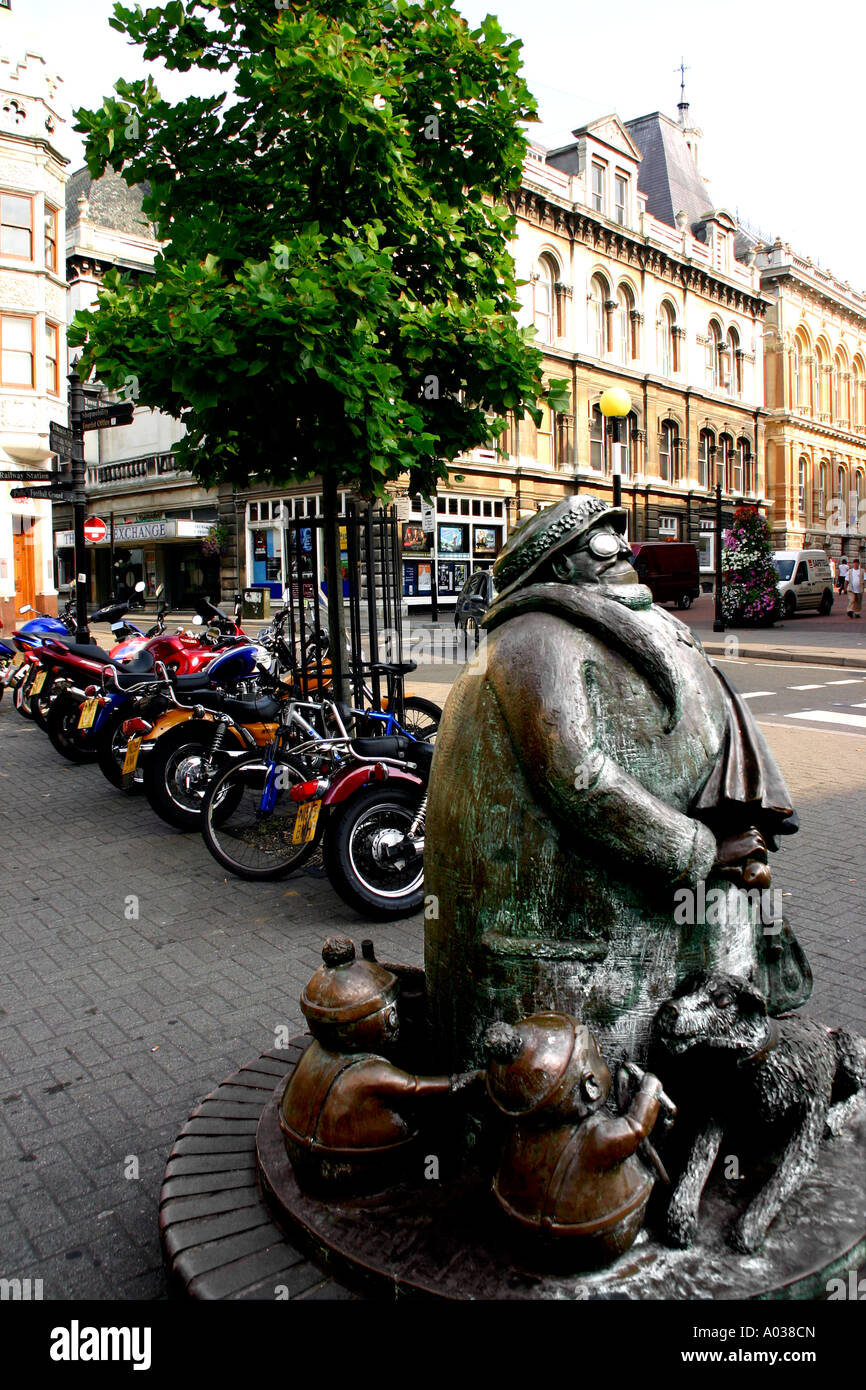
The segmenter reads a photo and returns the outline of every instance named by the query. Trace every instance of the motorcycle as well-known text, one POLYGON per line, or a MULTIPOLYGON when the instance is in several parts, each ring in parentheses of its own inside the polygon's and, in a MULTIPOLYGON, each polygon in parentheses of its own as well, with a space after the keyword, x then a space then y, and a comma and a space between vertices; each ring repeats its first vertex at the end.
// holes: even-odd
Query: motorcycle
MULTIPOLYGON (((127 676, 140 677, 153 670, 157 661, 166 665, 166 671, 197 686, 206 680, 203 671, 211 665, 217 652, 249 647, 240 627, 207 600, 200 599, 199 626, 203 625, 202 611, 207 612, 211 625, 203 635, 187 630, 166 636, 163 611, 151 632, 129 643, 122 643, 108 654, 96 646, 71 646, 67 650, 51 645, 43 658, 54 665, 54 678, 60 691, 46 719, 46 730, 57 751, 74 762, 100 761, 106 776, 116 785, 120 785, 120 771, 104 753, 104 744, 114 747, 117 762, 119 731, 128 714, 127 676), (108 691, 102 687, 102 673, 108 665, 115 665, 123 678, 108 691)), ((242 679, 252 674, 254 664, 248 655, 240 659, 234 672, 223 672, 224 678, 242 679)))
POLYGON ((434 745, 392 733, 368 738, 349 737, 346 724, 356 712, 333 702, 311 703, 292 702, 265 758, 254 754, 238 761, 213 781, 204 807, 203 839, 217 861, 236 875, 252 879, 278 879, 295 871, 322 845, 324 867, 335 890, 350 905, 365 914, 381 918, 401 917, 417 911, 423 903, 423 836, 427 786, 434 745), (338 730, 335 738, 321 731, 322 721, 338 730), (308 736, 305 742, 296 742, 298 727, 308 736))

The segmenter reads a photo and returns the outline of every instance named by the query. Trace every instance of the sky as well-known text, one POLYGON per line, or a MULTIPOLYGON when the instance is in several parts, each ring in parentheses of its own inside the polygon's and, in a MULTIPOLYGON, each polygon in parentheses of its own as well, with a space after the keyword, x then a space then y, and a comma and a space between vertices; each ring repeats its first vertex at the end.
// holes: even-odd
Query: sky
MULTIPOLYGON (((701 164, 715 205, 737 213, 768 238, 778 236, 860 291, 866 291, 866 184, 854 147, 862 122, 862 58, 866 21, 856 0, 788 0, 784 6, 723 7, 682 0, 617 0, 615 7, 570 0, 459 0, 458 7, 472 24, 492 11, 507 32, 523 40, 525 78, 538 103, 542 123, 531 128, 531 137, 550 147, 564 143, 570 131, 614 110, 624 121, 659 109, 676 119, 682 59, 691 119, 702 129, 701 164)), ((160 65, 143 63, 139 51, 108 26, 113 0, 12 0, 14 29, 63 77, 62 115, 81 105, 97 107, 119 77, 135 78, 150 70, 164 95, 176 99, 193 90, 203 94, 216 89, 213 77, 166 73, 160 65)), ((81 140, 66 127, 61 144, 76 169, 83 163, 81 140)))

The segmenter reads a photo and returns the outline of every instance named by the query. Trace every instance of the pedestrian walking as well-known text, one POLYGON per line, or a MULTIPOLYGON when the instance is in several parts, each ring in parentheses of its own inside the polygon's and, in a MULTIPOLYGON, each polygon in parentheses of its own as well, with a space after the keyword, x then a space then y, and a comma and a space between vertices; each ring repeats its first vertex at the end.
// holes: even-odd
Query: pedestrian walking
POLYGON ((831 574, 831 584, 835 590, 838 586, 838 582, 837 563, 833 556, 827 556, 831 574))
POLYGON ((846 588, 849 566, 847 557, 844 555, 839 559, 838 570, 838 589, 840 594, 845 592, 846 588))
POLYGON ((861 615, 864 576, 859 557, 855 556, 848 574, 846 587, 848 595, 848 617, 852 619, 859 619, 861 615))

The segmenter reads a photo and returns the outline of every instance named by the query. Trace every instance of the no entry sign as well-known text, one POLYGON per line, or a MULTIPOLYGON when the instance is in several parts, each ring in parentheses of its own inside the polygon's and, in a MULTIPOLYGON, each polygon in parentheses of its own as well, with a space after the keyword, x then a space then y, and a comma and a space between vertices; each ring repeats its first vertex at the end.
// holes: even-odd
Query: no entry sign
POLYGON ((104 540, 106 535, 107 530, 105 522, 101 519, 97 517, 91 517, 86 520, 84 524, 84 535, 87 542, 95 544, 104 540))

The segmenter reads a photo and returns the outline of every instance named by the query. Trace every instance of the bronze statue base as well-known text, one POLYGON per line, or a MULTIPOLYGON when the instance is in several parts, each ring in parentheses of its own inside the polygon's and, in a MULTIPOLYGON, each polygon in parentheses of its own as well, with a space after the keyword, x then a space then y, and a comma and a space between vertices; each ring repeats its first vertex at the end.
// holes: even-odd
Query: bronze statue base
POLYGON ((311 1260, 360 1294, 379 1299, 407 1296, 455 1299, 624 1299, 826 1299, 830 1280, 858 1267, 866 1255, 866 1201, 862 1181, 866 1151, 866 1103, 842 1136, 823 1146, 820 1167, 790 1200, 772 1226, 761 1254, 741 1256, 728 1245, 725 1237, 739 1210, 733 1199, 734 1185, 723 1181, 706 1187, 697 1238, 690 1250, 670 1250, 644 1230, 628 1252, 607 1268, 591 1273, 554 1272, 536 1259, 532 1247, 519 1247, 503 1222, 490 1193, 489 1180, 467 1166, 446 1180, 423 1180, 374 1196, 323 1201, 301 1192, 289 1162, 277 1118, 280 1087, 264 1107, 256 1136, 259 1180, 272 1213, 311 1260))

